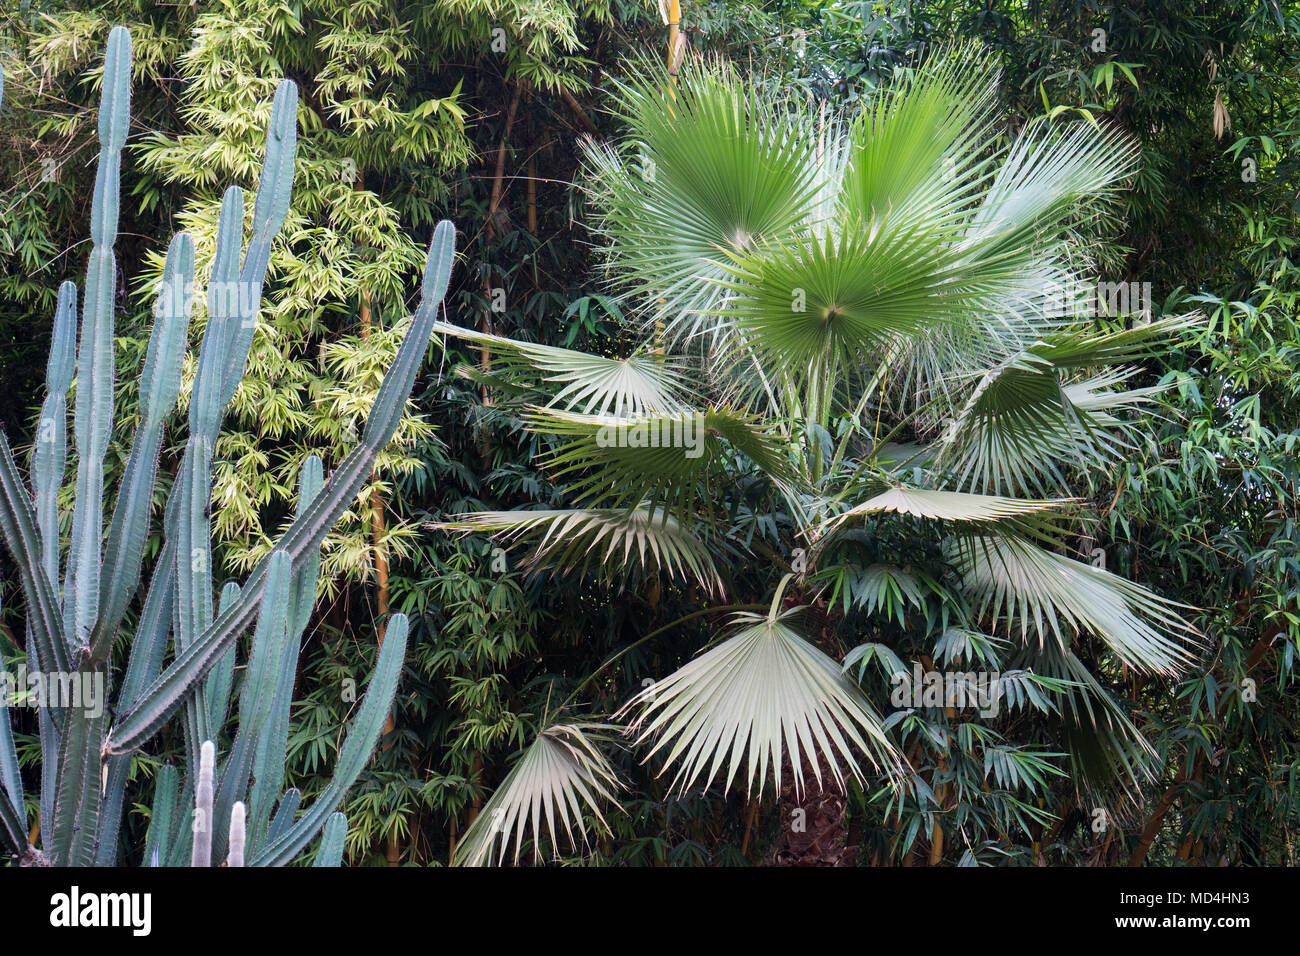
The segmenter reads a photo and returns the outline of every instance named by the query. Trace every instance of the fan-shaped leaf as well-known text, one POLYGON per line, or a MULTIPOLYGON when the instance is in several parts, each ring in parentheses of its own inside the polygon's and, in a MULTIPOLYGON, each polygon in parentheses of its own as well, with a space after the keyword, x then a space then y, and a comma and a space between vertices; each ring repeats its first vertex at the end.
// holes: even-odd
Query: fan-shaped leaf
POLYGON ((765 786, 769 770, 778 789, 787 757, 797 790, 804 790, 804 759, 809 761, 818 784, 822 785, 822 760, 828 766, 837 786, 844 787, 846 771, 861 782, 864 777, 854 750, 865 755, 873 767, 893 770, 900 765, 899 757, 884 733, 879 716, 858 687, 845 677, 839 665, 796 633, 788 624, 792 611, 777 616, 740 613, 732 619, 739 629, 731 638, 640 693, 623 709, 638 708, 642 711, 630 729, 639 732, 637 743, 657 740, 647 759, 667 748, 663 772, 677 764, 673 785, 683 790, 702 780, 707 788, 726 764, 725 789, 729 788, 744 764, 747 793, 765 786))
POLYGON ((534 842, 534 859, 539 858, 545 815, 545 832, 553 848, 558 850, 560 835, 557 816, 570 846, 576 849, 579 837, 586 846, 588 835, 585 814, 593 814, 600 828, 609 831, 600 807, 606 800, 618 804, 613 795, 621 786, 614 771, 598 747, 596 733, 617 728, 607 724, 558 724, 545 729, 527 748, 471 826, 457 849, 455 863, 464 866, 481 866, 493 862, 494 848, 497 863, 503 862, 513 835, 514 861, 518 862, 526 831, 531 831, 534 842))
POLYGON ((1141 670, 1174 675, 1194 659, 1192 650, 1200 641, 1198 633, 1179 616, 1177 609, 1183 607, 1119 576, 1038 547, 1016 536, 987 534, 957 537, 953 543, 957 563, 968 586, 982 603, 981 611, 1006 620, 1010 628, 1018 627, 1023 641, 1034 630, 1040 646, 1050 637, 1061 649, 1070 647, 1072 632, 1093 633, 1126 664, 1141 670))
POLYGON ((639 416, 654 412, 674 412, 682 410, 683 372, 676 360, 658 356, 635 354, 624 359, 594 355, 558 347, 509 339, 440 322, 434 325, 435 331, 482 344, 490 348, 505 362, 512 380, 523 378, 539 379, 549 384, 555 393, 551 404, 586 414, 639 416))
POLYGON ((459 516, 459 520, 430 526, 468 533, 503 533, 508 539, 536 543, 530 562, 533 567, 548 566, 578 573, 594 567, 607 576, 631 570, 660 571, 682 577, 692 576, 712 592, 721 591, 722 583, 711 552, 695 535, 667 512, 640 507, 629 509, 585 509, 481 512, 459 516))

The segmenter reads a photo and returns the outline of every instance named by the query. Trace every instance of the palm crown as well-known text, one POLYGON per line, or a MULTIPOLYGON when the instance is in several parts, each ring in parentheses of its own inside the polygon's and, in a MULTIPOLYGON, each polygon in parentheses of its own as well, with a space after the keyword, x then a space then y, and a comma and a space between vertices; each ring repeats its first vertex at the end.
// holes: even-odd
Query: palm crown
MULTIPOLYGON (((1149 772, 1154 754, 1125 712, 1074 652, 1080 638, 1096 638, 1123 666, 1171 676, 1190 659, 1198 640, 1172 603, 1063 551, 1078 485, 1124 451, 1151 389, 1125 387, 1137 370, 1125 365, 1187 318, 1102 330, 1073 295, 1109 196, 1135 168, 1131 144, 1090 124, 1035 124, 1007 138, 992 114, 996 73, 979 51, 967 48, 936 55, 849 121, 745 82, 723 64, 687 63, 675 81, 650 68, 616 93, 630 132, 624 143, 587 146, 592 195, 612 281, 645 324, 644 345, 625 357, 591 355, 445 325, 440 330, 492 351, 492 371, 463 370, 498 388, 501 403, 551 442, 550 464, 568 489, 571 508, 467 514, 450 527, 498 534, 531 547, 532 563, 618 577, 661 574, 692 580, 718 595, 761 538, 791 565, 766 613, 734 614, 727 638, 629 702, 630 728, 680 787, 744 779, 748 789, 789 772, 802 788, 805 762, 820 783, 863 777, 865 762, 907 788, 907 763, 862 685, 872 661, 890 678, 909 669, 892 647, 868 641, 837 662, 800 633, 801 610, 815 604, 864 618, 924 614, 935 660, 959 654, 1004 666, 997 694, 1008 708, 1037 709, 1074 760, 1092 756, 1131 781, 1149 772), (923 570, 880 545, 903 537, 936 553, 944 574, 923 570)), ((529 821, 540 838, 540 815, 592 806, 615 785, 608 767, 577 725, 544 732, 495 797, 518 841, 529 821)), ((486 860, 492 839, 476 834, 474 861, 486 860)))

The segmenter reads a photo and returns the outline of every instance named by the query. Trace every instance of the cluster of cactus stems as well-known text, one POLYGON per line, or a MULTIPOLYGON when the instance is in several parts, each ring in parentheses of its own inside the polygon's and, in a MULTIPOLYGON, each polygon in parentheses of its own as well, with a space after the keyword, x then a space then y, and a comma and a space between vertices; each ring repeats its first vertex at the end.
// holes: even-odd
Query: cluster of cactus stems
POLYGON ((184 232, 171 241, 139 388, 141 416, 105 535, 104 459, 113 427, 115 243, 118 217, 120 160, 129 122, 130 35, 119 26, 109 36, 98 125, 99 153, 91 216, 91 241, 78 346, 76 285, 66 281, 59 290, 44 400, 32 456, 30 492, 21 479, 8 440, 0 432, 0 530, 17 564, 24 602, 27 665, 49 675, 89 676, 117 694, 112 707, 39 706, 40 776, 38 842, 29 839, 25 797, 5 701, 0 701, 0 840, 25 865, 115 865, 132 755, 176 715, 184 730, 185 765, 159 768, 144 857, 147 865, 278 865, 289 863, 321 835, 316 865, 340 864, 347 822, 337 808, 374 750, 397 689, 409 629, 402 614, 391 618, 369 688, 339 752, 335 776, 309 809, 301 811, 298 790, 282 791, 296 660, 316 595, 322 539, 357 495, 401 417, 448 285, 454 252, 454 228, 441 221, 432 238, 418 308, 377 396, 360 441, 326 480, 315 456, 301 470, 295 520, 242 585, 226 583, 215 603, 209 515, 210 472, 223 414, 241 379, 255 329, 271 247, 288 213, 296 147, 297 89, 287 80, 276 89, 246 253, 243 190, 234 186, 224 194, 207 301, 207 317, 189 408, 189 437, 163 515, 165 539, 135 621, 125 671, 114 681, 113 653, 139 589, 165 421, 177 404, 192 308, 194 249, 184 232), (67 393, 74 380, 75 493, 67 558, 61 554, 59 500, 67 456, 67 393), (237 646, 250 627, 254 635, 238 693, 234 694, 237 646), (233 698, 238 701, 233 737, 226 732, 233 698), (251 290, 250 296, 221 294, 231 288, 251 290), (221 760, 216 744, 230 740, 221 760))

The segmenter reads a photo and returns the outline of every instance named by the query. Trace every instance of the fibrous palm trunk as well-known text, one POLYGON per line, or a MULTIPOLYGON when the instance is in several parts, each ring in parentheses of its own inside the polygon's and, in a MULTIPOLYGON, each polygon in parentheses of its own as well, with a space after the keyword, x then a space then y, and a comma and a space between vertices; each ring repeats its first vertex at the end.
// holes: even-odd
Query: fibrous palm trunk
POLYGON ((803 867, 824 866, 840 867, 857 865, 858 847, 848 845, 847 802, 845 795, 828 784, 834 777, 828 765, 821 759, 820 773, 827 786, 819 788, 809 763, 805 761, 804 773, 807 784, 802 794, 796 792, 793 773, 783 773, 778 802, 780 817, 780 836, 769 851, 766 860, 766 865, 803 867))

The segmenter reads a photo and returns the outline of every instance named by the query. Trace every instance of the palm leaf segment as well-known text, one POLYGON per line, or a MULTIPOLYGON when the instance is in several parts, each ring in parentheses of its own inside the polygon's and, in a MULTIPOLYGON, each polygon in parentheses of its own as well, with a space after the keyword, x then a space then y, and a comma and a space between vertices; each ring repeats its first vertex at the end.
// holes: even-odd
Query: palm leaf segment
POLYGON ((549 566, 575 574, 594 570, 608 578, 624 574, 660 572, 700 582, 709 592, 720 593, 723 584, 711 551, 695 534, 663 510, 640 506, 629 509, 585 509, 494 511, 462 515, 459 520, 432 526, 464 533, 500 533, 507 539, 533 546, 530 567, 549 566))
POLYGON ((587 816, 593 817, 596 827, 609 831, 600 806, 608 801, 617 804, 613 794, 621 787, 616 774, 597 745, 600 732, 616 729, 607 724, 556 724, 544 730, 524 752, 468 830, 457 849, 455 863, 462 866, 480 866, 503 862, 513 839, 513 861, 518 863, 526 833, 531 832, 534 845, 534 860, 538 859, 544 831, 555 851, 561 844, 561 831, 572 849, 588 842, 587 816))
POLYGON ((638 78, 616 88, 617 107, 637 135, 621 149, 591 144, 586 151, 599 226, 610 242, 612 276, 632 298, 644 301, 655 319, 664 322, 669 341, 716 332, 711 317, 724 298, 717 282, 726 276, 724 250, 742 251, 769 237, 781 237, 806 230, 819 188, 815 130, 784 102, 765 96, 727 65, 687 63, 671 88, 662 70, 647 63, 638 78))
POLYGON ((647 499, 680 514, 695 512, 702 486, 713 480, 727 480, 726 475, 737 470, 738 453, 784 488, 790 488, 798 478, 779 437, 768 433, 753 416, 727 409, 685 410, 675 413, 655 413, 634 417, 587 416, 536 408, 526 419, 534 431, 569 439, 547 459, 555 478, 569 480, 569 491, 579 503, 597 501, 617 507, 647 499))
POLYGON ((1174 676, 1193 660, 1192 648, 1200 641, 1199 634, 1179 617, 1179 606, 1124 578, 1033 545, 1025 539, 1012 534, 987 534, 955 537, 952 541, 955 562, 964 575, 969 589, 982 604, 981 612, 1017 624, 1023 641, 1033 632, 1039 645, 1050 639, 1063 649, 1069 648, 1073 632, 1097 635, 1126 665, 1145 671, 1174 676))
POLYGON ((1071 499, 1023 499, 893 485, 845 511, 827 523, 834 526, 853 517, 876 513, 895 513, 930 520, 974 523, 997 522, 1037 515, 1067 507, 1074 503, 1071 499))
POLYGON ((1052 484, 1065 484, 1062 465, 1086 468, 1117 457, 1130 445, 1117 413, 1142 407, 1158 389, 1111 390, 1133 375, 1129 370, 1111 370, 1081 381, 1066 383, 1066 376, 1073 370, 1132 360, 1161 338, 1188 327, 1192 316, 1181 316, 1118 332, 1067 331, 1049 335, 992 368, 979 372, 976 386, 968 392, 960 408, 955 410, 939 443, 935 467, 950 472, 959 486, 988 491, 1040 491, 1052 484))
POLYGON ((493 350, 511 384, 534 379, 554 392, 549 404, 585 414, 624 416, 642 416, 652 412, 678 412, 684 409, 684 374, 675 361, 664 357, 635 354, 623 359, 593 355, 564 348, 514 340, 445 323, 436 323, 434 331, 481 344, 493 350))

